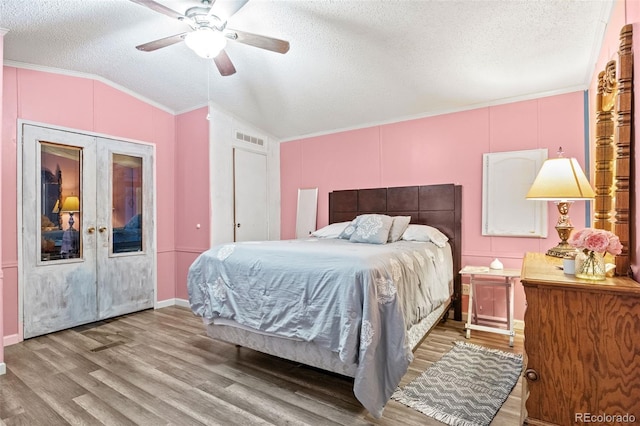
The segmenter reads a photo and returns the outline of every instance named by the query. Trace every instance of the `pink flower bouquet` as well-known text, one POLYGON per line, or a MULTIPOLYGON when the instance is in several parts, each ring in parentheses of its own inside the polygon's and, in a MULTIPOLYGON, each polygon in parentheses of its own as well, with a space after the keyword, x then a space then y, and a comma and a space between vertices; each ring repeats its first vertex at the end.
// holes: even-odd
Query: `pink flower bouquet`
POLYGON ((606 267, 604 257, 605 252, 615 255, 620 254, 622 250, 622 246, 619 239, 616 235, 609 231, 591 228, 586 228, 572 235, 567 242, 572 246, 582 251, 576 256, 575 267, 575 277, 592 280, 601 280, 605 279, 606 273, 606 267))
POLYGON ((613 255, 617 255, 621 253, 622 247, 618 236, 609 231, 591 228, 586 228, 571 235, 567 242, 572 246, 585 252, 594 252, 602 254, 607 252, 613 255))

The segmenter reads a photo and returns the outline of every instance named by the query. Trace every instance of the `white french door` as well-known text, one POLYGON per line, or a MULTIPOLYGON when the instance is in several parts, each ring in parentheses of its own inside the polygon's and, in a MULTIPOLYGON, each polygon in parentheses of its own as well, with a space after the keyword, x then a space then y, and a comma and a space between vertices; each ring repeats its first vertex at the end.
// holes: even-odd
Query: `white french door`
POLYGON ((155 187, 153 183, 153 150, 151 146, 101 138, 97 139, 98 156, 96 201, 97 251, 97 288, 98 318, 103 319, 153 307, 155 284, 155 239, 153 212, 155 187))
POLYGON ((27 338, 151 307, 154 301, 155 269, 153 155, 154 149, 150 146, 25 124, 23 128, 22 165, 22 264, 21 279, 23 335, 27 338))

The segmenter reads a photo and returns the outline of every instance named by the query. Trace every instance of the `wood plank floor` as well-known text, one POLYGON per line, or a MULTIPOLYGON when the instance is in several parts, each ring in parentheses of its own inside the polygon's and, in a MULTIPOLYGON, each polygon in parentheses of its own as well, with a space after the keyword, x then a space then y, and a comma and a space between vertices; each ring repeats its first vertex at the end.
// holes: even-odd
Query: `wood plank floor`
MULTIPOLYGON (((362 408, 351 392, 353 380, 213 340, 205 336, 203 324, 186 308, 170 307, 141 312, 28 340, 5 348, 6 375, 0 377, 0 425, 174 425, 256 425, 260 424, 293 425, 442 425, 437 421, 394 401, 387 403, 382 419, 375 419, 362 408)), ((401 384, 406 384, 449 350, 455 340, 465 340, 461 322, 449 321, 437 326, 416 352, 416 356, 401 384)), ((510 426, 519 424, 521 401, 521 379, 491 425, 510 426)), ((484 346, 522 353, 522 338, 516 338, 516 346, 511 350, 506 336, 473 331, 470 341, 484 346)))

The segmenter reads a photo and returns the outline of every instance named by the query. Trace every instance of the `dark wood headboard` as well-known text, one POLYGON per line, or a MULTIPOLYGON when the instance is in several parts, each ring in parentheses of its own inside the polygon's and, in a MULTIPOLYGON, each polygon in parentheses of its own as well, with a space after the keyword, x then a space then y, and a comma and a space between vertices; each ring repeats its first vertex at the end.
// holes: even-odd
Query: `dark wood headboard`
POLYGON ((357 215, 374 213, 395 216, 411 216, 411 223, 429 225, 437 228, 449 238, 453 253, 454 279, 454 293, 453 298, 454 320, 462 321, 461 277, 458 273, 461 267, 461 256, 462 234, 461 230, 462 206, 462 186, 451 184, 435 185, 349 190, 340 190, 329 193, 329 223, 348 221, 354 219, 357 215))

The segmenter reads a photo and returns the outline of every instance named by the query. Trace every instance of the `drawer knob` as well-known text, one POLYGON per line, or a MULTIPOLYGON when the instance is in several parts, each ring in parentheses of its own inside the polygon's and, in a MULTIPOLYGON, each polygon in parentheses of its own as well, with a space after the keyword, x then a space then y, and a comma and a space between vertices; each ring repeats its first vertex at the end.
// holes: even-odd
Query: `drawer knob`
POLYGON ((537 381, 539 377, 538 372, 533 369, 527 369, 525 372, 525 377, 530 381, 537 381))

